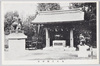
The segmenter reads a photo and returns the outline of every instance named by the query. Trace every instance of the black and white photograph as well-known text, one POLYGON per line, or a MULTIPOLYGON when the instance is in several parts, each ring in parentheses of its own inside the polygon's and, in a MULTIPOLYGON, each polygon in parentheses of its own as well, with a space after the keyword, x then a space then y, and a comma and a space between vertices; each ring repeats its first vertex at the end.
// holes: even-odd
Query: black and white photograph
POLYGON ((98 34, 98 9, 98 1, 91 1, 87 2, 83 1, 78 2, 76 1, 70 1, 72 2, 67 1, 61 2, 62 1, 54 2, 52 0, 52 2, 26 1, 27 2, 21 1, 12 1, 6 2, 8 1, 2 1, 1 4, 2 12, 1 10, 2 26, 2 56, 3 64, 15 64, 19 63, 26 64, 36 64, 41 63, 46 64, 50 63, 63 64, 98 64, 99 62, 99 53, 98 34))

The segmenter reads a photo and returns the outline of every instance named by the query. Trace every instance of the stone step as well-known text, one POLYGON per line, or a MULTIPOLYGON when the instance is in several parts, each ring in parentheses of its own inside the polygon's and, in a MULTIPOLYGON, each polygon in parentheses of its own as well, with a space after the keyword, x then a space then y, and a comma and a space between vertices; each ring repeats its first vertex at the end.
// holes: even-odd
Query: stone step
POLYGON ((75 51, 77 49, 73 47, 73 48, 61 47, 45 47, 47 48, 43 48, 43 50, 52 51, 75 51))
POLYGON ((64 50, 67 51, 75 51, 77 49, 74 47, 66 48, 65 46, 64 50))
POLYGON ((46 50, 50 51, 51 49, 51 51, 60 50, 64 50, 64 48, 60 47, 62 48, 52 47, 47 47, 42 50, 46 50))

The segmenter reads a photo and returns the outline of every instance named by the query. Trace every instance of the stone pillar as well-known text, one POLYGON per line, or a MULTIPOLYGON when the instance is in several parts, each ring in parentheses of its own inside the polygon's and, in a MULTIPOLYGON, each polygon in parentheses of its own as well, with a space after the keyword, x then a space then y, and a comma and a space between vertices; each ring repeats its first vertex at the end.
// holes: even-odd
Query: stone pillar
POLYGON ((38 24, 38 33, 39 35, 40 28, 40 24, 38 24))
POLYGON ((74 47, 74 41, 73 34, 73 30, 71 28, 70 33, 70 47, 74 47))
POLYGON ((50 45, 50 40, 48 30, 49 29, 45 28, 46 32, 46 47, 49 47, 50 45))

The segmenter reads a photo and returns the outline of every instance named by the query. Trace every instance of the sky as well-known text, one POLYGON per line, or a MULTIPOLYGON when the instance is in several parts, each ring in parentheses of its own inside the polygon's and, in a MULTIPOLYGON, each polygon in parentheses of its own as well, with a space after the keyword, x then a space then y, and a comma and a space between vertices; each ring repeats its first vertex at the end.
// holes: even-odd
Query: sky
MULTIPOLYGON (((30 15, 34 15, 36 13, 37 9, 37 3, 6 3, 2 4, 5 6, 3 6, 4 8, 3 7, 4 11, 3 9, 5 15, 7 12, 13 11, 13 12, 17 11, 18 12, 20 17, 24 19, 28 17, 30 15)), ((70 4, 68 3, 59 3, 61 7, 68 6, 70 4)))
POLYGON ((25 18, 30 15, 34 15, 36 11, 37 4, 36 3, 32 4, 34 3, 8 3, 4 4, 4 14, 6 14, 8 12, 14 11, 13 12, 17 11, 18 12, 20 17, 24 19, 25 18))

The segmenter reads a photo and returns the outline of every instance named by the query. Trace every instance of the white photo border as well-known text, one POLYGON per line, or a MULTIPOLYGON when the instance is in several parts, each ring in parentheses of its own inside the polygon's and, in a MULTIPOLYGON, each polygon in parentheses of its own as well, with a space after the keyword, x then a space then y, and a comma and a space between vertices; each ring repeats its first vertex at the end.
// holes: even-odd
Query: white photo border
POLYGON ((1 38, 2 47, 2 64, 5 65, 20 65, 18 64, 23 65, 28 65, 41 64, 99 64, 99 47, 100 49, 99 42, 99 1, 18 1, 20 2, 16 1, 2 1, 1 4, 1 23, 2 29, 1 27, 2 31, 1 29, 2 33, 1 32, 2 40, 1 38), (96 22, 97 26, 96 25, 97 29, 97 59, 87 60, 49 60, 49 63, 48 60, 31 60, 33 61, 29 60, 31 61, 27 60, 19 60, 15 61, 17 60, 13 61, 8 61, 4 60, 4 49, 3 51, 4 47, 4 11, 3 7, 4 5, 2 4, 7 3, 45 3, 43 2, 48 3, 46 2, 53 3, 55 2, 60 3, 58 2, 62 3, 69 2, 75 2, 73 3, 78 2, 83 2, 81 3, 86 2, 96 2, 97 4, 97 24, 96 22))

